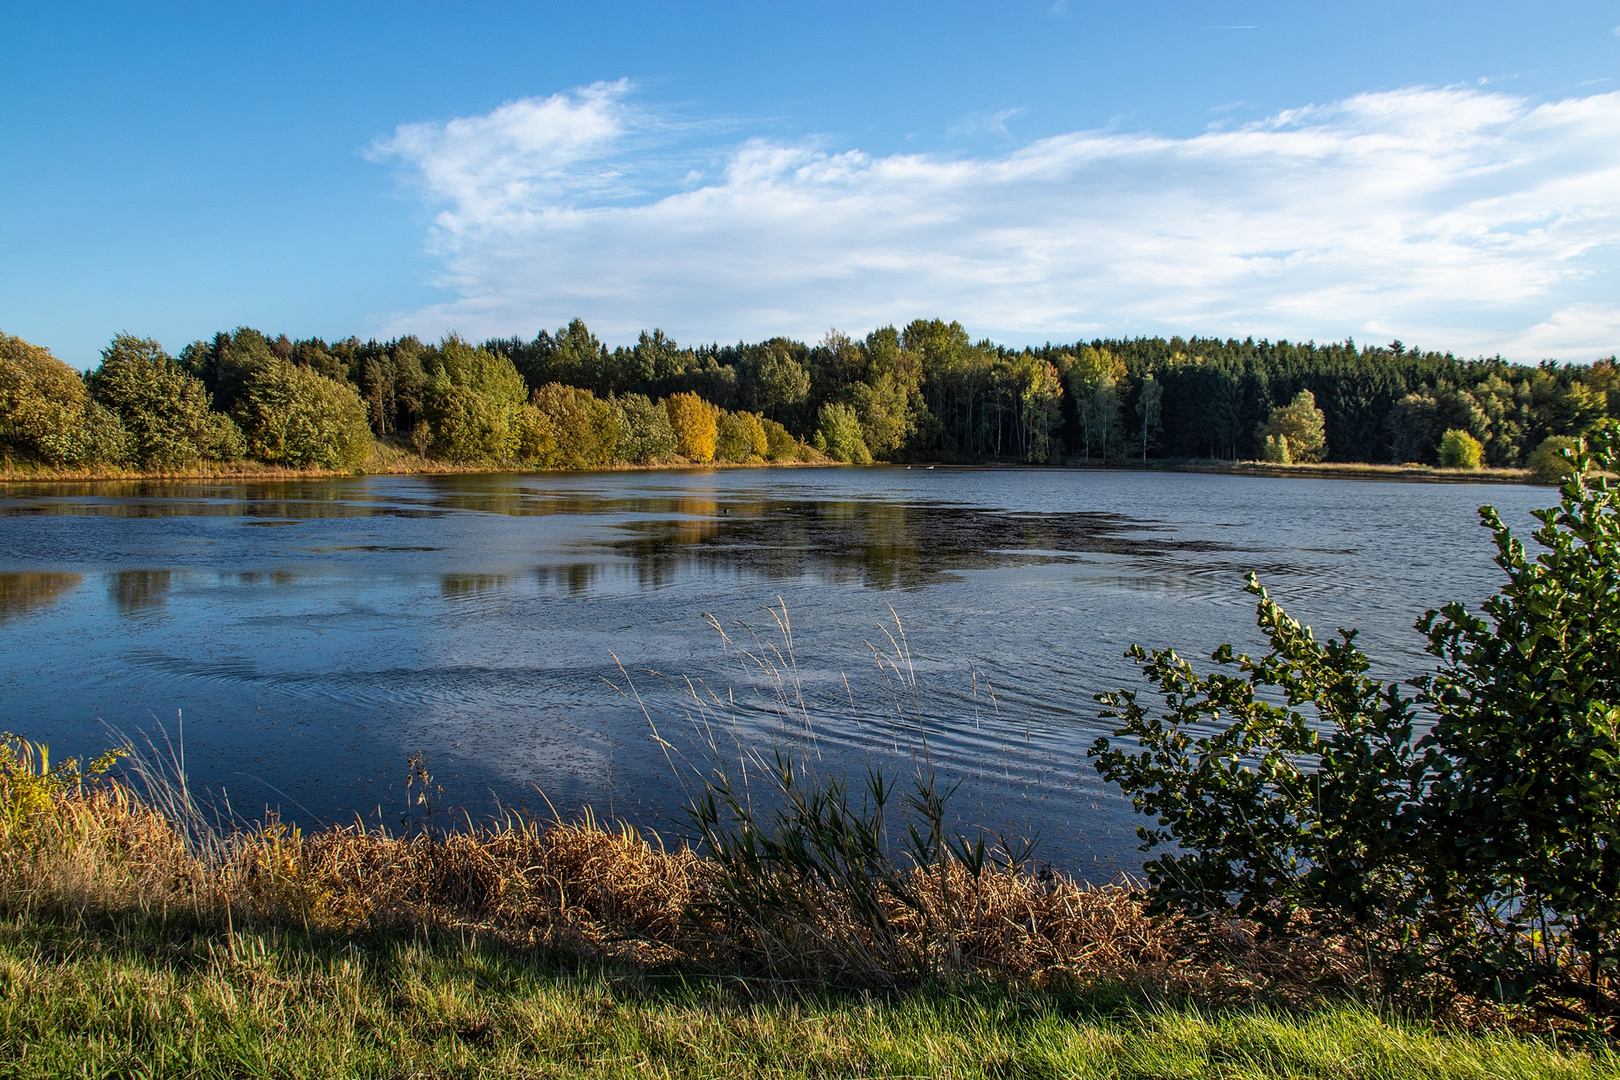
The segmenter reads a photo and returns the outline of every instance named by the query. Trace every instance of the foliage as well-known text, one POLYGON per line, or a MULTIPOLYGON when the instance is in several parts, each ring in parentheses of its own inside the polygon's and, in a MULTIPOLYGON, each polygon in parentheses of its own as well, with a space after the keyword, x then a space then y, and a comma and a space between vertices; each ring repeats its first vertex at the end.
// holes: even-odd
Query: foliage
POLYGON ((347 469, 359 464, 371 452, 372 440, 364 404, 352 387, 285 360, 275 359, 253 370, 236 398, 235 419, 243 433, 248 452, 259 460, 301 468, 347 469))
POLYGON ((73 465, 121 462, 126 454, 126 436, 116 417, 87 395, 80 375, 44 348, 0 331, 0 453, 53 465, 73 465))
POLYGON ((1441 440, 1439 450, 1439 463, 1441 467, 1472 470, 1480 467, 1484 448, 1479 441, 1467 432, 1456 429, 1448 429, 1441 440))
POLYGON ((544 467, 553 467, 557 462, 557 441, 555 428, 550 418, 532 403, 525 403, 520 409, 515 419, 517 438, 515 456, 519 461, 544 467))
POLYGON ((1289 458, 1296 462, 1316 462, 1322 460, 1326 452, 1324 413, 1317 408, 1314 395, 1308 390, 1300 390, 1288 405, 1274 408, 1259 433, 1264 440, 1273 437, 1285 438, 1289 458))
POLYGON ((769 439, 758 414, 744 411, 740 412, 721 411, 717 420, 716 458, 723 461, 746 463, 752 460, 763 460, 769 449, 769 439))
POLYGON ((1287 436, 1282 434, 1265 435, 1262 461, 1273 464, 1288 465, 1293 463, 1287 436))
MULTIPOLYGON (((815 345, 776 336, 757 343, 681 345, 657 329, 642 332, 634 345, 609 348, 577 319, 532 339, 492 339, 478 350, 454 337, 429 346, 410 336, 384 341, 289 339, 243 327, 182 349, 178 365, 203 381, 217 412, 235 416, 237 400, 256 372, 283 361, 355 387, 375 435, 405 434, 423 450, 461 461, 501 461, 511 457, 519 396, 485 381, 475 391, 461 373, 469 350, 509 363, 523 385, 522 399, 549 383, 588 391, 600 402, 638 395, 654 402, 689 393, 718 410, 752 412, 778 423, 801 445, 822 435, 822 408, 835 404, 853 409, 867 452, 881 460, 1120 461, 1132 456, 1280 459, 1285 441, 1290 461, 1436 462, 1445 432, 1463 432, 1480 443, 1482 464, 1518 466, 1548 437, 1589 436, 1620 413, 1620 383, 1613 358, 1586 365, 1510 365, 1498 358, 1472 361, 1403 346, 1200 338, 1100 339, 1017 350, 971 338, 961 324, 936 318, 876 328, 859 340, 834 329, 815 345)), ((39 426, 61 445, 12 450, 13 454, 56 463, 122 459, 118 429, 100 406, 90 405, 76 424, 72 409, 39 426)), ((640 459, 647 451, 619 449, 617 459, 640 459)), ((231 431, 221 427, 215 441, 230 443, 231 431)))
POLYGON ((1536 512, 1538 555, 1531 556, 1492 507, 1481 508, 1481 520, 1496 538, 1497 562, 1509 579, 1477 616, 1456 602, 1426 616, 1419 624, 1440 667, 1418 681, 1422 700, 1439 718, 1431 740, 1445 755, 1431 797, 1435 829, 1448 839, 1436 856, 1451 877, 1452 901, 1485 911, 1485 949, 1465 962, 1493 983, 1522 992, 1536 987, 1580 998, 1601 1015, 1620 1018, 1620 995, 1608 988, 1620 970, 1620 497, 1605 474, 1620 465, 1615 438, 1608 434, 1594 447, 1576 446, 1558 507, 1536 512))
POLYGON ((1088 462, 1094 454, 1105 461, 1117 456, 1123 445, 1121 433, 1123 422, 1117 386, 1126 374, 1125 365, 1108 350, 1085 346, 1072 357, 1065 357, 1065 380, 1075 405, 1080 448, 1088 462))
POLYGON ((156 341, 119 333, 102 353, 102 365, 85 380, 92 397, 118 416, 127 437, 128 461, 142 468, 186 468, 201 460, 240 457, 245 444, 231 419, 210 411, 210 398, 202 381, 182 368, 156 341))
POLYGON ((677 453, 677 440, 664 403, 652 401, 647 395, 632 393, 615 399, 621 419, 618 457, 632 464, 662 464, 673 460, 677 453))
POLYGON ((1349 630, 1323 644, 1279 607, 1251 575, 1248 591, 1258 596, 1257 620, 1272 649, 1258 661, 1222 645, 1211 659, 1236 673, 1200 676, 1172 650, 1128 650, 1165 699, 1168 712, 1153 717, 1132 691, 1101 693, 1102 717, 1119 721, 1115 736, 1136 739, 1141 751, 1131 754, 1099 738, 1090 752, 1102 776, 1129 794, 1137 811, 1156 818, 1158 826, 1138 828, 1144 851, 1172 847, 1145 864, 1155 909, 1252 917, 1273 933, 1286 929, 1300 910, 1328 913, 1363 926, 1409 907, 1416 854, 1409 840, 1428 761, 1413 743, 1412 704, 1395 689, 1367 676, 1369 665, 1349 630))
POLYGON ((1572 473, 1573 468, 1572 459, 1566 455, 1577 449, 1578 439, 1564 436, 1548 436, 1533 452, 1528 463, 1532 476, 1539 482, 1547 484, 1562 484, 1572 473))
POLYGON ((905 390, 893 374, 885 373, 869 382, 856 382, 849 388, 847 404, 854 409, 859 419, 862 438, 874 458, 887 459, 902 446, 913 428, 905 390))
POLYGON ((82 791, 84 779, 103 776, 127 753, 127 749, 115 749, 99 755, 86 765, 78 758, 70 758, 52 767, 48 745, 28 741, 10 733, 0 734, 0 838, 10 844, 30 837, 40 816, 54 814, 59 800, 68 795, 82 791))
POLYGON ((467 462, 503 461, 513 457, 520 444, 519 415, 528 395, 525 384, 509 359, 469 345, 458 338, 447 339, 430 358, 422 412, 431 430, 431 452, 449 460, 467 462))
POLYGON ((714 459, 716 452, 718 409, 693 393, 683 392, 670 395, 664 403, 676 440, 677 452, 693 463, 708 463, 714 459))
POLYGON ((767 441, 765 456, 768 461, 779 462, 811 460, 812 449, 798 440, 781 424, 765 417, 761 422, 767 441))
POLYGON ((1146 864, 1155 905, 1193 914, 1241 914, 1278 934, 1296 925, 1298 916, 1359 929, 1393 956, 1430 948, 1461 984, 1573 1017, 1620 1018, 1620 996, 1611 988, 1620 969, 1620 503, 1607 475, 1620 466, 1614 433, 1604 431, 1591 449, 1583 441, 1572 453, 1559 507, 1537 512, 1539 554, 1532 558, 1491 506, 1480 509, 1508 580, 1476 616, 1455 602, 1418 621, 1438 668, 1416 680, 1416 702, 1372 678, 1351 632, 1321 645, 1250 580, 1271 652, 1255 662, 1223 645, 1212 658, 1239 673, 1200 676, 1172 651, 1129 651, 1164 699, 1168 711, 1153 717, 1130 690, 1099 695, 1104 717, 1120 721, 1114 735, 1137 740, 1136 754, 1099 739, 1091 751, 1100 771, 1158 823, 1139 830, 1145 851, 1175 845, 1146 864), (1429 735, 1414 736, 1415 702, 1435 720, 1429 735))
POLYGON ((873 457, 865 442, 859 418, 851 407, 838 403, 827 403, 819 411, 815 445, 837 461, 858 464, 869 464, 873 457))
POLYGON ((551 423, 555 441, 555 464, 570 469, 598 468, 611 464, 617 455, 620 438, 621 413, 613 404, 596 398, 589 390, 551 382, 534 391, 532 403, 551 423))

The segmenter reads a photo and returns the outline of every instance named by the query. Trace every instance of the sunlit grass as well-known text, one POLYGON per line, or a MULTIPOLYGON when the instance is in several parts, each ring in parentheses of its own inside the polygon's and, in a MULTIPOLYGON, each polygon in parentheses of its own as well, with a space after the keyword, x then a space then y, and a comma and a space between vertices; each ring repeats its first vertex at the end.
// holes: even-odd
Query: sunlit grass
POLYGON ((0 1063, 10 1076, 298 1076, 302 1077, 525 1076, 1380 1077, 1563 1077, 1620 1075, 1620 1062, 1608 1051, 1561 1050, 1542 1040, 1449 1032, 1377 1015, 1363 1006, 1339 1005, 1290 1014, 1251 1009, 1212 1013, 1105 993, 1061 994, 988 986, 925 986, 894 997, 773 992, 716 979, 654 979, 561 968, 536 956, 446 935, 378 935, 332 940, 286 931, 210 934, 154 925, 75 926, 16 919, 0 926, 0 1063))

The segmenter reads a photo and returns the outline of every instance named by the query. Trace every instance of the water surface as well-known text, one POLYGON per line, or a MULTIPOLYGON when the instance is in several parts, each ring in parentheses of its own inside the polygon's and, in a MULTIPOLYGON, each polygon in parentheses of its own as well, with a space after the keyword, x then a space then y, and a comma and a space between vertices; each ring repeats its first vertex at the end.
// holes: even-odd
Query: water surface
POLYGON ((907 771, 922 761, 961 785, 954 800, 960 819, 1010 834, 1039 834, 1042 857, 1096 879, 1136 862, 1128 807, 1096 779, 1083 752, 1103 730, 1091 694, 1134 682, 1126 645, 1171 646, 1200 660, 1222 641, 1260 647, 1243 579, 1253 569, 1292 612, 1320 630, 1356 626, 1381 675, 1408 677, 1425 666, 1414 618, 1450 598, 1477 604, 1500 580, 1475 507, 1491 501, 1514 523, 1554 497, 1547 489, 1100 471, 875 468, 367 478, 313 481, 9 485, 0 496, 0 725, 72 753, 99 751, 121 733, 183 733, 189 775, 251 817, 270 807, 306 825, 360 819, 394 826, 422 810, 407 803, 407 757, 422 751, 445 804, 482 816, 505 804, 566 813, 582 805, 678 833, 684 775, 711 755, 784 745, 833 769, 875 764, 907 771), (810 718, 778 708, 777 684, 749 655, 773 663, 810 718), (790 650, 772 608, 791 622, 790 650))

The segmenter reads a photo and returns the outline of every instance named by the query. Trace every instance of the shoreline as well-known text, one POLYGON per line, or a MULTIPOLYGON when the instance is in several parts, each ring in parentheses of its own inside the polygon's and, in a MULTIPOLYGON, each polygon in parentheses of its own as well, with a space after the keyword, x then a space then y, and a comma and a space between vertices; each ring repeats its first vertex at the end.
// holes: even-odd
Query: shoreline
MULTIPOLYGON (((45 467, 0 466, 0 485, 129 482, 324 480, 370 476, 447 475, 534 475, 576 472, 660 472, 692 469, 717 470, 795 468, 826 468, 844 464, 831 461, 670 463, 653 465, 615 465, 586 470, 527 469, 504 466, 458 464, 407 455, 375 455, 366 464, 351 470, 299 469, 247 461, 208 463, 186 470, 69 469, 45 467)), ((1536 484, 1529 469, 1510 468, 1448 469, 1423 465, 1385 465, 1366 463, 1324 463, 1281 465, 1257 461, 1150 459, 1146 462, 1094 464, 1071 462, 1060 465, 1035 465, 1009 462, 949 463, 940 462, 874 463, 877 468, 933 468, 958 470, 1183 472, 1216 475, 1435 483, 1536 484)))

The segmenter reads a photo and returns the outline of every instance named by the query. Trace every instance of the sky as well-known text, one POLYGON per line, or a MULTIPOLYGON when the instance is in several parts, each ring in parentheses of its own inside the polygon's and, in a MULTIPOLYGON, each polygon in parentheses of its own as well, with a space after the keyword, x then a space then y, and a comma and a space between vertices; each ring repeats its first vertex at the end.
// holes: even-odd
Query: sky
POLYGON ((44 345, 82 369, 118 331, 155 337, 171 350, 242 324, 295 337, 530 336, 580 316, 610 345, 657 326, 683 344, 853 332, 921 317, 959 319, 972 335, 1015 346, 1150 334, 1390 342, 1521 361, 1591 361, 1620 349, 1620 3, 1079 3, 474 3, 73 4, 0 0, 0 329, 44 345))

